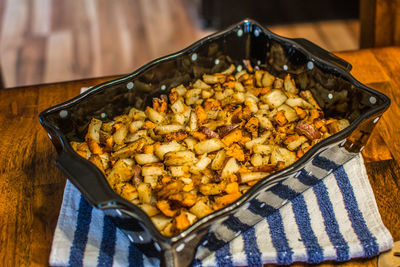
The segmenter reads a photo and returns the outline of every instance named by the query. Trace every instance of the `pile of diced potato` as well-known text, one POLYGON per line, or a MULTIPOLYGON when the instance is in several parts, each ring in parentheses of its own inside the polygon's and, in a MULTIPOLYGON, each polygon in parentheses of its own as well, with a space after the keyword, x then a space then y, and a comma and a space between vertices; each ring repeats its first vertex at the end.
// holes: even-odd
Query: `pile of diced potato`
POLYGON ((284 79, 278 78, 263 70, 255 70, 250 66, 245 70, 236 73, 236 66, 232 65, 222 73, 208 74, 188 85, 181 85, 171 90, 170 94, 153 99, 153 106, 143 111, 133 108, 126 114, 118 116, 107 122, 94 118, 90 122, 85 142, 71 142, 71 145, 78 154, 95 164, 104 174, 113 190, 124 198, 138 206, 150 217, 159 231, 166 236, 176 235, 201 218, 234 202, 252 186, 260 180, 277 171, 290 165, 306 153, 313 145, 348 126, 349 122, 344 119, 324 118, 324 114, 309 90, 299 91, 293 79, 288 73, 284 79))

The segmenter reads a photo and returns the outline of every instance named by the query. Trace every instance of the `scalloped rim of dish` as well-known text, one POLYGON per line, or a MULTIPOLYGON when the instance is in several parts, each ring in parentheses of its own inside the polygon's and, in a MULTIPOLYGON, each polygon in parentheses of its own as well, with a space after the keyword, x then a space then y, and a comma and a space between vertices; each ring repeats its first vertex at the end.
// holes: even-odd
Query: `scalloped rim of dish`
MULTIPOLYGON (((287 43, 294 48, 301 51, 311 60, 316 63, 322 63, 331 69, 347 78, 351 84, 379 97, 383 103, 363 114, 351 123, 350 126, 338 133, 316 144, 312 148, 293 164, 279 171, 268 176, 253 186, 237 200, 233 203, 204 217, 193 224, 179 234, 172 237, 167 237, 161 234, 155 227, 148 216, 138 207, 124 199, 115 193, 118 204, 126 205, 128 209, 118 206, 113 205, 100 207, 99 209, 113 209, 118 208, 128 213, 133 212, 140 216, 142 221, 155 239, 172 244, 178 244, 187 236, 194 234, 204 223, 220 219, 224 215, 243 206, 260 191, 285 179, 285 177, 301 169, 301 167, 322 149, 338 142, 349 136, 362 122, 373 115, 385 110, 390 106, 390 99, 385 95, 361 83, 352 76, 349 72, 338 66, 314 55, 300 44, 291 39, 280 36, 263 27, 258 23, 250 19, 246 19, 231 26, 226 29, 207 36, 195 42, 189 46, 177 52, 153 60, 127 75, 119 78, 102 83, 69 100, 49 108, 40 113, 39 118, 42 125, 46 128, 50 129, 59 137, 64 152, 69 153, 75 153, 69 143, 65 135, 46 119, 47 115, 75 105, 96 92, 106 89, 111 86, 121 84, 144 72, 155 64, 188 54, 205 43, 223 37, 224 35, 249 23, 258 27, 263 33, 276 39, 287 43)), ((82 158, 86 164, 93 164, 87 160, 82 158)), ((101 178, 105 179, 103 174, 101 178)))

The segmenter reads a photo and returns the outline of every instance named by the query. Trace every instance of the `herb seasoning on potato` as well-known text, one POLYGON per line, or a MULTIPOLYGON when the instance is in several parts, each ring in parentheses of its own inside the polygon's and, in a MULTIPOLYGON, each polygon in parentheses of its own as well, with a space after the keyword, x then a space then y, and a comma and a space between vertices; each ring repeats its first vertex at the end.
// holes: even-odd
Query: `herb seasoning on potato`
POLYGON ((113 190, 124 198, 138 206, 150 217, 159 231, 166 236, 175 236, 201 218, 234 202, 253 185, 270 174, 288 166, 304 155, 313 145, 348 126, 349 122, 344 119, 324 118, 324 114, 313 97, 310 91, 299 91, 288 73, 283 80, 263 70, 235 72, 236 66, 232 65, 222 73, 208 74, 186 86, 181 85, 171 90, 170 94, 153 99, 153 106, 143 111, 133 108, 126 114, 115 117, 112 121, 106 122, 93 118, 89 125, 85 142, 70 142, 77 153, 97 166, 104 174, 113 190))

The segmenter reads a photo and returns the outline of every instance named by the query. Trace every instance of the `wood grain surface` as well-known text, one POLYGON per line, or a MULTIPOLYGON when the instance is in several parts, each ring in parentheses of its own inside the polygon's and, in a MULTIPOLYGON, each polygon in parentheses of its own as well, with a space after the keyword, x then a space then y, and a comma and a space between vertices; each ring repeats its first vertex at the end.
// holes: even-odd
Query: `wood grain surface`
MULTIPOLYGON (((79 92, 80 88, 97 84, 110 78, 93 79, 0 90, 0 137, 0 207, 0 262, 2 266, 40 266, 47 265, 54 231, 61 203, 66 177, 54 165, 56 152, 38 120, 39 111, 76 96, 79 92)), ((388 111, 383 115, 363 152, 368 173, 383 221, 392 234, 395 241, 400 240, 400 207, 398 203, 400 196, 400 174, 399 170, 400 156, 400 122, 397 117, 400 112, 400 104, 398 96, 400 92, 400 47, 373 49, 341 53, 337 54, 353 64, 352 74, 358 79, 387 94, 392 100, 392 104, 388 111)), ((370 259, 360 259, 338 264, 342 266, 377 266, 377 257, 370 259)), ((337 266, 337 263, 327 262, 318 266, 337 266)), ((305 266, 297 263, 292 266, 305 266)))
POLYGON ((360 0, 360 48, 381 47, 393 45, 400 45, 400 0, 360 0))
MULTIPOLYGON (((197 5, 201 1, 191 0, 78 0, 71 1, 32 0, 0 0, 0 63, 6 88, 10 87, 118 74, 130 72, 153 59, 180 50, 200 38, 210 34, 213 30, 202 28, 197 5)), ((304 37, 331 51, 341 51, 358 49, 359 24, 357 20, 339 20, 270 27, 273 32, 290 37, 304 37)))

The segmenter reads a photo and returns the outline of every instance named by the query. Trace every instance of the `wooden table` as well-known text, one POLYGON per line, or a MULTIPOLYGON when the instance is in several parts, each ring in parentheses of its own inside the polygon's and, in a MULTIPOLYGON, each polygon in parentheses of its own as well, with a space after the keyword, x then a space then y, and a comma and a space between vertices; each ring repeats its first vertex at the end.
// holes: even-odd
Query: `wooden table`
MULTIPOLYGON (((44 109, 69 99, 77 95, 81 87, 94 85, 112 78, 111 77, 84 80, 0 90, 0 236, 0 263, 5 266, 18 266, 47 265, 54 231, 61 203, 66 176, 52 164, 56 157, 56 152, 38 120, 38 114, 44 109)), ((400 167, 400 121, 398 117, 400 113, 400 46, 391 48, 375 49, 338 53, 339 56, 350 62, 353 66, 352 73, 357 79, 386 94, 392 99, 392 105, 379 122, 366 147, 363 151, 369 176, 383 221, 392 234, 395 241, 400 240, 400 167)), ((355 260, 348 262, 344 266, 355 266, 361 263, 370 266, 377 266, 377 257, 366 260, 355 260)), ((320 266, 330 266, 334 263, 325 263, 320 266)))

